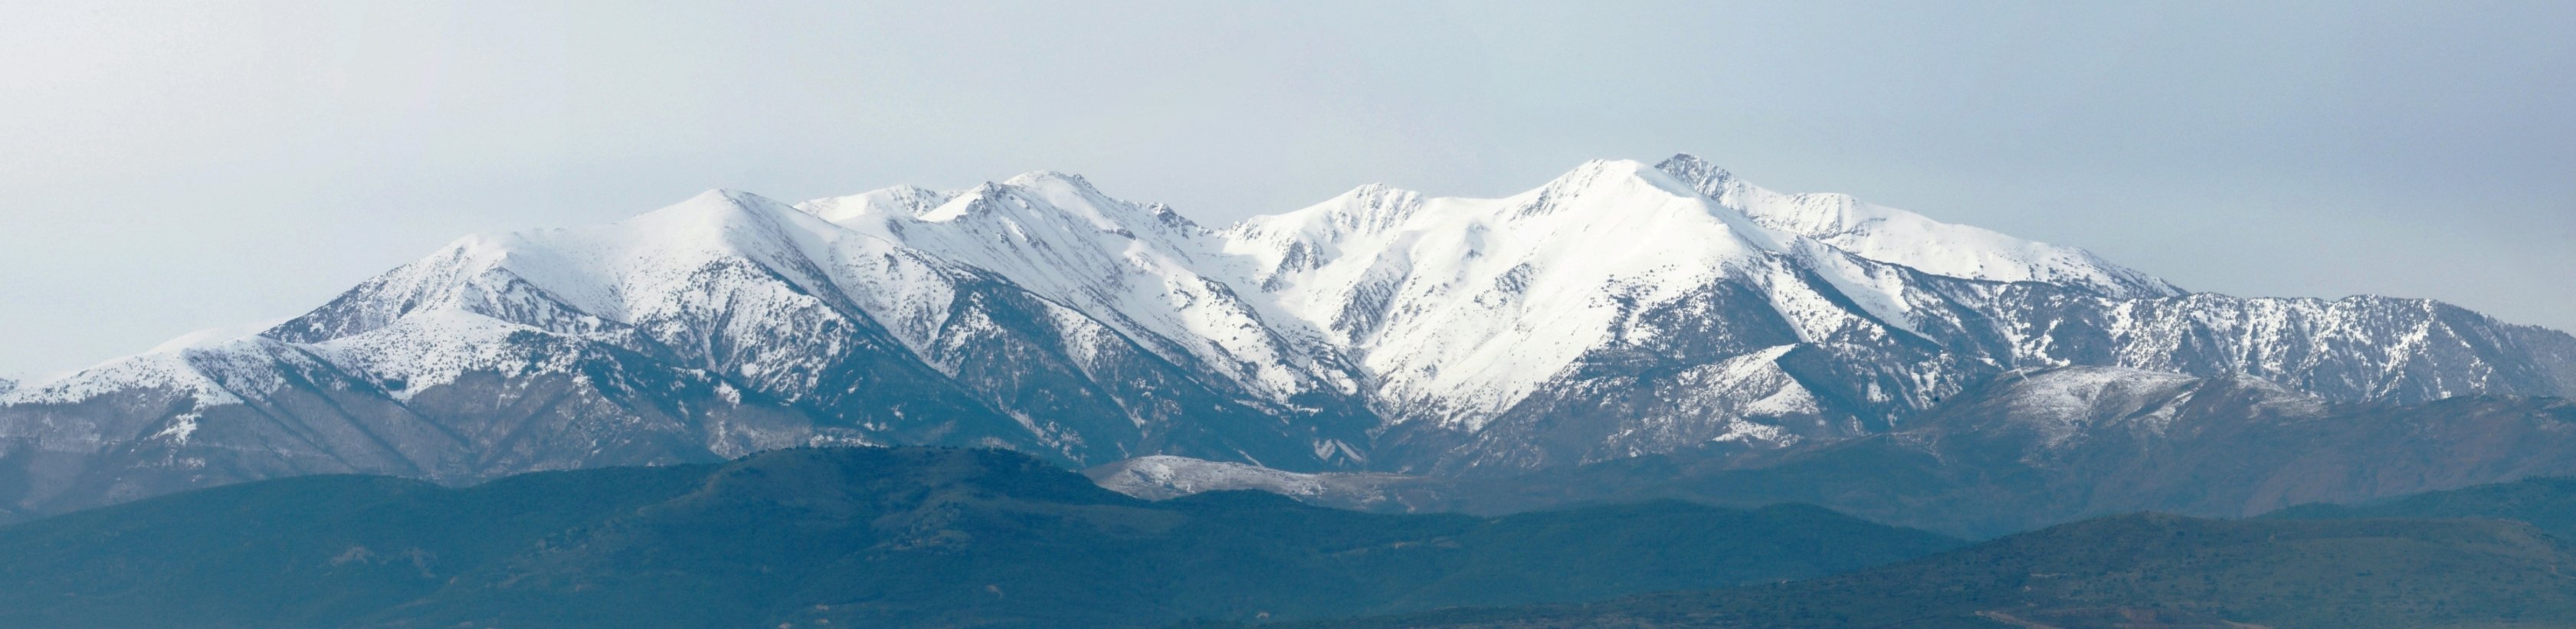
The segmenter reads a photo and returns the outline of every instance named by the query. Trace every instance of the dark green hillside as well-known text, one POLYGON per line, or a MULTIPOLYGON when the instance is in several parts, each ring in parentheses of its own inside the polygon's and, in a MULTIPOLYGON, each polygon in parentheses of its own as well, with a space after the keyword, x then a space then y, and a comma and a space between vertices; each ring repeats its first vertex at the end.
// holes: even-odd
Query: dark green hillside
POLYGON ((1591 604, 1453 611, 1315 624, 1330 627, 2108 627, 2259 626, 2290 627, 2564 626, 2576 623, 2576 554, 2527 524, 2487 520, 2223 521, 2141 513, 2097 519, 2004 538, 1922 559, 1808 581, 1711 592, 1649 595, 1591 604))
POLYGON ((344 475, 287 478, 184 493, 0 528, 0 626, 168 626, 174 621, 201 626, 318 626, 353 619, 417 598, 458 573, 500 561, 552 534, 585 525, 685 492, 715 465, 520 474, 461 492, 414 480, 344 475))
POLYGON ((1307 506, 1269 494, 1230 492, 1148 503, 1096 488, 1081 476, 1022 455, 990 450, 862 449, 783 450, 725 464, 532 473, 461 490, 381 477, 333 476, 265 481, 186 493, 0 528, 0 627, 562 626, 1134 626, 1193 620, 1297 619, 1458 606, 1592 600, 1641 592, 1695 590, 1808 578, 1921 556, 1958 543, 1937 535, 1873 524, 1808 506, 1741 510, 1662 502, 1503 517, 1368 514, 1307 506))

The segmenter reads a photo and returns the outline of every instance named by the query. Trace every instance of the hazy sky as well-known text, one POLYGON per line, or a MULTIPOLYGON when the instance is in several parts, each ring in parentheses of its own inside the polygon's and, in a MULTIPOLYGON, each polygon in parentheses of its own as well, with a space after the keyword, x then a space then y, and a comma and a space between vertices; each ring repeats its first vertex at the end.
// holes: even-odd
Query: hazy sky
POLYGON ((2196 290, 2271 296, 2389 295, 2446 299, 2520 323, 2576 326, 2576 3, 1818 3, 1126 3, 1106 4, 512 3, 15 3, 0 24, 0 374, 36 375, 136 352, 193 329, 292 316, 465 233, 606 222, 724 186, 792 201, 906 183, 953 189, 1040 168, 1084 173, 1113 196, 1166 203, 1211 224, 1306 205, 1369 181, 1449 195, 1505 195, 1535 186, 1587 159, 1697 153, 1773 190, 1832 191, 2040 240, 2077 245, 2196 290))

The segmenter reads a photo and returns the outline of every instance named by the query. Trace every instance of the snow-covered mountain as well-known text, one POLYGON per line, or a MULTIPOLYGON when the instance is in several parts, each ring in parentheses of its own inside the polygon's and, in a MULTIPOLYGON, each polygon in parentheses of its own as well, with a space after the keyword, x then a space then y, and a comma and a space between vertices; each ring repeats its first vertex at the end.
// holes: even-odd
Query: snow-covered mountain
POLYGON ((294 473, 358 471, 465 480, 530 469, 713 459, 764 448, 821 443, 992 445, 1086 465, 1161 453, 1305 472, 1360 469, 1455 474, 1502 473, 1715 445, 1753 451, 1888 432, 1980 379, 2017 368, 2097 364, 2207 377, 2246 373, 2332 400, 2416 402, 2472 393, 2552 395, 2576 391, 2576 339, 2428 301, 2361 297, 2333 301, 2197 295, 2077 249, 2032 242, 1835 196, 1772 194, 1687 155, 1661 162, 1595 161, 1523 194, 1497 199, 1439 198, 1372 184, 1304 209, 1208 229, 1165 207, 1112 198, 1079 176, 1040 172, 953 192, 900 187, 791 205, 720 190, 613 225, 467 237, 255 336, 192 339, 0 394, 0 465, 31 480, 7 498, 21 511, 45 512, 194 486, 294 473))

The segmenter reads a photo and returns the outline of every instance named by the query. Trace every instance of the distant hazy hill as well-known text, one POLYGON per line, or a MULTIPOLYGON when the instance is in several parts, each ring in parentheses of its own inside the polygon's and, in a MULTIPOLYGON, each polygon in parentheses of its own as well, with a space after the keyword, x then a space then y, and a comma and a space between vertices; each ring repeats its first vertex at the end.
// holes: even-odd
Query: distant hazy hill
POLYGON ((2152 513, 2104 518, 2031 532, 1908 562, 1802 582, 1702 593, 1651 595, 1583 605, 1431 612, 1407 616, 1314 624, 1320 627, 2239 627, 2570 626, 2576 619, 2576 557, 2567 546, 2526 524, 2491 520, 2204 520, 2152 513))
POLYGON ((1813 507, 1783 506, 1746 511, 1667 502, 1488 518, 1459 515, 1381 515, 1316 508, 1260 492, 1220 492, 1154 503, 1114 494, 1038 458, 995 450, 857 448, 780 450, 729 463, 526 474, 464 489, 372 476, 305 476, 190 492, 0 528, 0 626, 770 627, 777 626, 1149 626, 1194 619, 1291 619, 1456 606, 1592 600, 1642 592, 1702 589, 1812 577, 1916 557, 1959 544, 1939 535, 1872 524, 1813 507))
POLYGON ((2531 479, 2413 495, 2354 505, 2312 504, 2285 509, 2264 516, 2277 519, 2450 518, 2474 518, 2510 520, 2528 523, 2559 539, 2576 541, 2576 478, 2533 478, 2531 479))

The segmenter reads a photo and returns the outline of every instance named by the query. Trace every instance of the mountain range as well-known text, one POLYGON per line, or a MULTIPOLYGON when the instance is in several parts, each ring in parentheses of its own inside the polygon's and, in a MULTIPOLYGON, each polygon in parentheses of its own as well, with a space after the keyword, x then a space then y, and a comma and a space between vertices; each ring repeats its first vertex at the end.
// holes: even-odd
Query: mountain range
MULTIPOLYGON (((1964 395, 1986 408, 2022 408, 1990 397, 1996 381, 2035 374, 2139 373, 2144 386, 2275 390, 2294 406, 2397 409, 2474 396, 2530 400, 2576 392, 2576 338, 2427 300, 2248 298, 2191 292, 2075 248, 2037 243, 1835 195, 1772 193, 1687 154, 1660 162, 1592 161, 1533 190, 1499 199, 1444 198, 1372 184, 1303 209, 1211 229, 1168 207, 1110 198, 1082 177, 1042 171, 952 192, 902 187, 793 204, 719 190, 611 225, 469 236, 254 336, 193 338, 0 393, 0 504, 24 518, 200 487, 307 473, 371 473, 462 484, 532 470, 720 461, 763 450, 815 445, 951 445, 1008 448, 1078 467, 1159 455, 1249 465, 1283 473, 1370 472, 1467 479, 1515 477, 1680 454, 1727 468, 1905 441, 1952 423, 1964 395)), ((2159 421, 2098 420, 2081 407, 2021 422, 2048 447, 2162 430, 2159 421)))

